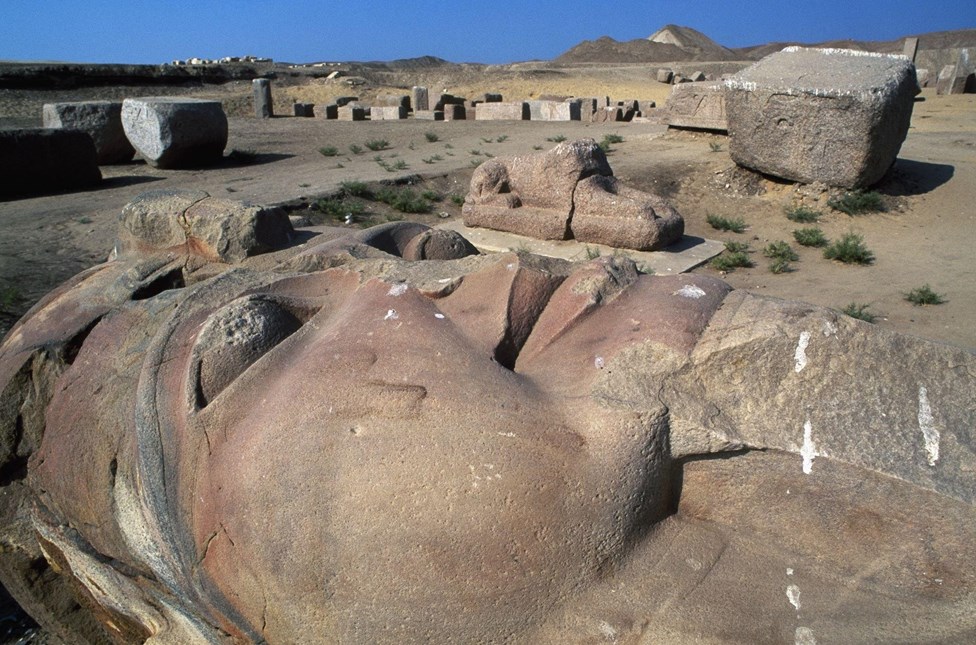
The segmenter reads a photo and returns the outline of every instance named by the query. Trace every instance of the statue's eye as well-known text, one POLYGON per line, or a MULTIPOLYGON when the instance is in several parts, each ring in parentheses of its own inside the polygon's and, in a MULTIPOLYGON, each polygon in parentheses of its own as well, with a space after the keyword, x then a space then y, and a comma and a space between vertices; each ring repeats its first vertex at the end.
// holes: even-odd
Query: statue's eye
POLYGON ((302 326, 303 320, 277 302, 266 297, 253 295, 240 298, 223 307, 209 318, 198 336, 194 350, 197 368, 197 405, 202 409, 252 364, 302 326))

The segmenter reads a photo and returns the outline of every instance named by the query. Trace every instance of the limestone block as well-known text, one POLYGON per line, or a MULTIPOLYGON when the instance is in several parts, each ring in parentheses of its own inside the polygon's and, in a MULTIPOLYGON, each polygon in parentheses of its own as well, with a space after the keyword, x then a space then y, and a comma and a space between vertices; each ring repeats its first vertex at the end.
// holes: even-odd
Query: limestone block
POLYGON ((254 98, 255 114, 256 118, 269 118, 273 117, 273 102, 271 92, 271 81, 268 79, 261 78, 252 80, 254 98))
POLYGON ((674 73, 671 69, 661 68, 657 70, 656 76, 656 80, 661 83, 669 84, 673 81, 674 77, 674 73))
POLYGON ((314 104, 308 103, 295 103, 293 106, 294 116, 299 117, 310 118, 315 116, 314 108, 314 104))
POLYGON ((125 98, 122 108, 122 121, 124 130, 129 140, 150 165, 161 168, 198 167, 215 163, 221 159, 227 142, 228 132, 227 118, 219 101, 187 98, 164 97, 125 98))
POLYGON ((479 105, 476 116, 476 120, 529 120, 529 105, 525 102, 492 102, 479 105))
POLYGON ((52 103, 43 105, 43 127, 78 130, 87 133, 92 139, 95 145, 99 165, 104 165, 126 163, 132 160, 135 150, 127 138, 122 125, 121 115, 122 103, 107 101, 86 101, 82 102, 52 103))
POLYGON ((414 118, 419 120, 444 121, 444 111, 439 111, 426 110, 422 111, 414 111, 414 118))
POLYGON ((553 101, 541 100, 535 100, 533 101, 527 101, 531 120, 542 121, 576 121, 580 120, 580 102, 553 101))
POLYGON ((371 106, 370 118, 375 121, 384 120, 399 120, 407 118, 407 108, 401 105, 394 106, 371 106))
POLYGON ((83 131, 62 129, 16 129, 12 130, 0 130, 0 196, 7 197, 19 195, 40 194, 86 188, 98 184, 101 179, 95 146, 90 136, 83 131))
POLYGON ((332 103, 325 106, 325 109, 321 111, 321 116, 328 120, 334 120, 338 119, 339 105, 332 103))
POLYGON ((424 86, 414 86, 412 89, 412 107, 414 112, 429 110, 429 95, 428 88, 424 86))
POLYGON ((672 91, 665 106, 667 123, 672 127, 701 129, 725 132, 728 128, 725 99, 725 86, 721 83, 703 82, 705 83, 685 83, 673 86, 672 91))
POLYGON ((848 50, 790 47, 765 58, 725 82, 730 155, 736 163, 754 170, 790 180, 811 183, 819 181, 831 186, 850 188, 866 187, 880 180, 894 161, 908 131, 916 88, 914 67, 905 57, 848 50))
POLYGON ((346 104, 348 105, 339 106, 337 112, 337 119, 343 121, 363 121, 366 117, 366 111, 364 107, 346 104))
POLYGON ((466 109, 463 104, 458 104, 448 103, 443 106, 443 120, 447 121, 462 120, 466 120, 467 116, 466 109))

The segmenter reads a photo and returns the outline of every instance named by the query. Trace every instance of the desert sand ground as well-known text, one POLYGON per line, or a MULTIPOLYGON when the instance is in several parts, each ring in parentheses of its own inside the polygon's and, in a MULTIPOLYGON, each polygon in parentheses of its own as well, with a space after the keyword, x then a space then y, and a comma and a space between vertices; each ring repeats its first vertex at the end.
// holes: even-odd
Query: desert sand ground
MULTIPOLYGON (((229 148, 257 153, 251 164, 232 160, 207 170, 156 170, 139 161, 102 169, 105 180, 98 190, 0 202, 0 284, 6 293, 1 332, 48 290, 81 269, 104 260, 113 247, 115 220, 123 205, 145 189, 192 188, 231 198, 267 204, 286 203, 297 209, 337 190, 344 181, 406 181, 449 197, 465 195, 472 168, 490 155, 524 154, 551 147, 556 138, 623 136, 608 157, 616 175, 632 186, 669 197, 685 218, 688 234, 749 243, 755 266, 721 276, 734 286, 764 294, 840 308, 852 302, 867 304, 881 326, 969 348, 976 347, 976 264, 969 237, 976 219, 976 95, 939 96, 926 88, 915 104, 912 127, 891 174, 877 187, 887 203, 887 212, 852 217, 826 207, 827 193, 738 171, 727 154, 728 143, 723 135, 671 130, 654 123, 593 124, 574 122, 343 122, 288 117, 260 120, 250 116, 250 83, 231 83, 224 86, 166 91, 222 99, 231 117, 229 148), (823 259, 821 251, 793 245, 801 256, 791 273, 772 274, 761 251, 769 241, 790 240, 797 225, 784 217, 783 208, 798 203, 823 211, 821 226, 831 240, 849 231, 860 233, 877 260, 870 266, 850 266, 823 259), (904 293, 926 283, 949 300, 943 305, 918 307, 903 300, 904 293), (708 213, 743 218, 749 227, 744 234, 722 233, 705 224, 708 213), (349 148, 380 138, 390 142, 387 150, 354 154, 349 148), (402 161, 406 168, 388 173, 375 158, 390 166, 402 161), (338 156, 326 157, 317 151, 324 147, 337 147, 338 156)), ((416 72, 418 80, 462 96, 501 90, 507 99, 553 94, 665 100, 671 87, 653 81, 650 67, 626 66, 613 70, 598 68, 508 71, 496 76, 436 77, 436 72, 416 72)), ((0 127, 38 125, 43 102, 146 95, 149 90, 129 87, 39 92, 0 91, 0 127)), ((338 95, 403 92, 403 85, 354 87, 333 80, 275 86, 276 111, 285 115, 294 101, 323 103, 338 95)), ((413 218, 432 223, 459 216, 460 208, 446 197, 430 215, 413 218)), ((369 204, 376 212, 365 224, 383 222, 390 212, 369 204)), ((705 265, 696 272, 719 273, 705 265)))

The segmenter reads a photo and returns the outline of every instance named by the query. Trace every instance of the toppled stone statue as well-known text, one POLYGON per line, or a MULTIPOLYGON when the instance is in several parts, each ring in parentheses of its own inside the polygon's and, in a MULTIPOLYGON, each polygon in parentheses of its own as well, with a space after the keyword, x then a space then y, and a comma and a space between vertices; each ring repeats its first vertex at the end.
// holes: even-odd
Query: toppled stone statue
POLYGON ((879 181, 894 162, 908 131, 916 88, 914 65, 903 56, 838 49, 817 49, 789 47, 763 59, 726 81, 725 99, 728 123, 730 156, 739 165, 774 176, 805 183, 822 182, 830 186, 849 188, 867 187, 879 181))
POLYGON ((559 144, 550 151, 533 155, 494 158, 482 164, 474 171, 462 211, 465 225, 495 229, 547 240, 575 239, 585 243, 597 243, 639 250, 659 250, 680 239, 684 230, 684 222, 676 210, 660 197, 625 187, 615 178, 603 151, 592 138, 559 144))
POLYGON ((775 642, 964 641, 976 630, 976 527, 973 441, 976 358, 970 352, 899 335, 818 307, 750 295, 704 275, 641 276, 629 260, 612 256, 577 265, 525 254, 478 255, 455 233, 396 222, 348 236, 340 229, 233 263, 214 263, 193 244, 157 250, 126 246, 114 261, 84 272, 39 302, 0 345, 0 456, 2 468, 0 577, 32 615, 71 642, 275 643, 682 642, 775 642), (71 589, 82 606, 74 610, 62 594, 71 589))

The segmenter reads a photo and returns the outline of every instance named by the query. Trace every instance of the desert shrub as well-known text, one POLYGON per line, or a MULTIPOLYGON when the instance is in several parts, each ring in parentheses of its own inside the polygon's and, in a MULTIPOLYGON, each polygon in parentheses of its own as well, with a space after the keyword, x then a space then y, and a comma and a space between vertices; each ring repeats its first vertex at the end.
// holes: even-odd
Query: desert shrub
POLYGON ((424 190, 421 194, 422 197, 428 201, 437 202, 441 201, 443 198, 439 193, 433 190, 424 190))
POLYGON ((436 162, 440 161, 444 158, 439 155, 434 155, 430 157, 422 159, 423 162, 427 164, 432 164, 436 162))
POLYGON ((346 181, 340 183, 340 187, 343 193, 346 195, 368 199, 372 199, 372 192, 366 183, 357 181, 346 181))
POLYGON ((804 206, 792 206, 784 208, 784 211, 787 218, 792 221, 800 223, 810 223, 817 222, 821 216, 820 212, 804 206))
POLYGON ((834 209, 845 213, 849 215, 854 215, 869 212, 881 212, 885 210, 885 206, 880 194, 874 191, 865 192, 861 191, 850 191, 840 197, 828 199, 828 206, 834 209))
POLYGON ((350 144, 349 149, 354 155, 358 155, 362 153, 363 151, 363 147, 356 144, 350 144))
POLYGON ((875 315, 867 311, 869 307, 869 304, 860 304, 856 302, 851 302, 840 311, 848 316, 870 323, 874 323, 876 319, 875 315))
POLYGON ((338 220, 343 220, 350 216, 354 218, 365 211, 365 207, 360 201, 345 199, 341 196, 334 196, 320 199, 315 202, 314 209, 322 213, 327 217, 338 220))
POLYGON ((319 153, 327 157, 333 157, 338 155, 338 149, 334 146, 325 146, 318 149, 319 153))
POLYGON ((400 170, 404 170, 410 168, 406 161, 402 159, 398 159, 393 165, 388 167, 385 169, 389 172, 400 170))
POLYGON ((716 230, 729 231, 737 233, 741 233, 745 231, 746 227, 745 222, 740 218, 728 218, 716 215, 708 214, 706 217, 706 222, 716 230))
POLYGON ((567 137, 561 134, 546 138, 546 141, 556 143, 560 143, 566 141, 567 137))
POLYGON ((508 139, 508 135, 500 135, 494 140, 498 143, 502 143, 508 139))
POLYGON ((709 145, 711 152, 720 152, 722 149, 722 145, 716 142, 710 142, 709 145))
POLYGON ((748 256, 746 252, 738 251, 736 252, 726 252, 712 259, 710 265, 717 270, 725 272, 732 272, 735 268, 746 267, 751 267, 755 265, 748 256))
POLYGON ((464 204, 465 198, 463 195, 453 194, 449 197, 452 203, 457 206, 461 206, 464 204))
POLYGON ((433 143, 439 141, 439 135, 435 132, 429 131, 424 134, 427 141, 433 143))
POLYGON ((749 244, 747 243, 732 241, 725 241, 725 249, 732 253, 749 252, 749 244))
POLYGON ((844 263, 853 264, 871 264, 874 260, 874 255, 864 244, 862 236, 854 233, 847 233, 841 239, 826 247, 823 254, 826 259, 833 259, 844 263))
POLYGON ((430 212, 431 208, 430 202, 418 195, 412 190, 408 189, 398 190, 389 187, 385 187, 375 192, 375 199, 388 205, 399 212, 416 214, 430 212))
POLYGON ((796 242, 802 246, 813 247, 822 247, 828 245, 828 240, 821 229, 817 227, 806 228, 794 230, 793 235, 796 242))
POLYGON ((365 146, 372 151, 378 151, 385 150, 389 148, 389 141, 382 139, 376 139, 365 142, 365 146))
POLYGON ((763 251, 763 255, 768 258, 779 259, 787 261, 795 261, 800 258, 797 254, 787 242, 783 241, 776 241, 768 244, 763 251))
POLYGON ((926 305, 935 305, 944 303, 946 300, 943 294, 939 294, 932 290, 928 284, 914 289, 903 295, 906 300, 917 306, 926 305))
POLYGON ((604 136, 603 140, 610 144, 616 144, 624 142, 624 138, 622 135, 614 134, 608 134, 604 136))

